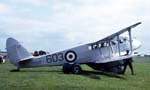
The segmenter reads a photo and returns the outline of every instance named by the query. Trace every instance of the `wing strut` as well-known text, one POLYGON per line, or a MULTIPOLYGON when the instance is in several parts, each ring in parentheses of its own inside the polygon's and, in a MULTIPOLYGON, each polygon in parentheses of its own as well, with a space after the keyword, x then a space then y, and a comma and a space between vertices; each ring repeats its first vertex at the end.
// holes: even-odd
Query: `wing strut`
POLYGON ((118 47, 119 57, 121 55, 120 52, 120 48, 119 39, 119 35, 117 35, 118 47))
POLYGON ((129 31, 129 36, 130 48, 131 52, 130 53, 131 55, 133 51, 132 46, 132 39, 131 32, 131 28, 129 28, 128 33, 129 31))

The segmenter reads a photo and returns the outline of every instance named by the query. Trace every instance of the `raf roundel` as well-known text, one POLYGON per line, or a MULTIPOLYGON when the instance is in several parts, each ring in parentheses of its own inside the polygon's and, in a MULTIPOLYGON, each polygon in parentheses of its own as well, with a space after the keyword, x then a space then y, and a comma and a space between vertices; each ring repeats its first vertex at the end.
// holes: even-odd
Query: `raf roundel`
POLYGON ((65 58, 67 62, 74 62, 76 60, 77 56, 75 52, 73 51, 68 51, 67 53, 66 51, 65 58))

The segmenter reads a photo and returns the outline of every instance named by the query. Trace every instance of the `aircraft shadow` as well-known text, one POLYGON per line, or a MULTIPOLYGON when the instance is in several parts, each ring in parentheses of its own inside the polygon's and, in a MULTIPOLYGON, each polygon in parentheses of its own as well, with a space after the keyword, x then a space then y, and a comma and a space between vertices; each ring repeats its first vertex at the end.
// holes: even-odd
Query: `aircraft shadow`
POLYGON ((20 70, 20 71, 13 69, 15 70, 10 70, 10 72, 63 72, 60 70, 51 70, 53 71, 47 70, 20 70))
MULTIPOLYGON (((89 78, 94 79, 100 80, 102 78, 98 75, 103 75, 108 77, 122 79, 124 80, 127 79, 117 74, 108 72, 96 71, 92 71, 82 70, 84 71, 80 74, 78 74, 89 78)), ((10 72, 39 72, 37 73, 42 72, 53 72, 51 73, 56 72, 60 74, 65 74, 61 71, 63 70, 58 69, 60 70, 20 70, 20 71, 13 69, 15 70, 10 70, 10 72)))
POLYGON ((95 79, 100 80, 101 78, 99 75, 91 73, 91 71, 83 71, 80 75, 93 79, 95 79))
POLYGON ((100 80, 101 79, 99 75, 103 75, 108 77, 121 79, 125 80, 126 78, 119 75, 115 73, 108 72, 96 71, 88 71, 84 70, 83 73, 79 74, 93 79, 97 79, 100 80))

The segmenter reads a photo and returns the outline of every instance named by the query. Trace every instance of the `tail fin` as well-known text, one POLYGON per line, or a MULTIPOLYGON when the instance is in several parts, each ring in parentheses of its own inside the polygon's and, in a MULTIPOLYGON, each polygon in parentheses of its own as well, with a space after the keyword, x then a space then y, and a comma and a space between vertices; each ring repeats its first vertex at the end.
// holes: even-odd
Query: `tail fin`
POLYGON ((24 59, 32 56, 31 53, 28 52, 18 41, 13 38, 8 38, 6 44, 6 46, 8 57, 11 62, 12 63, 16 65, 21 61, 24 59))

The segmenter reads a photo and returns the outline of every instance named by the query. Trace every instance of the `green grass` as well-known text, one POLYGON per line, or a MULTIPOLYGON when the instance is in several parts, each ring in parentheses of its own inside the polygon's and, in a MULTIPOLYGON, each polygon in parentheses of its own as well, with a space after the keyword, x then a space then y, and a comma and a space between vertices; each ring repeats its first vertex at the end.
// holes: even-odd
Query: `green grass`
POLYGON ((119 75, 110 73, 106 73, 98 72, 93 70, 87 66, 86 65, 82 65, 82 68, 87 71, 85 74, 79 75, 67 74, 63 74, 62 70, 61 72, 62 67, 49 67, 29 68, 23 69, 19 72, 11 72, 9 71, 16 68, 11 64, 8 62, 7 62, 4 64, 0 64, 0 90, 150 90, 150 58, 135 58, 137 61, 134 62, 134 67, 136 74, 137 75, 132 76, 129 67, 125 75, 119 75))

